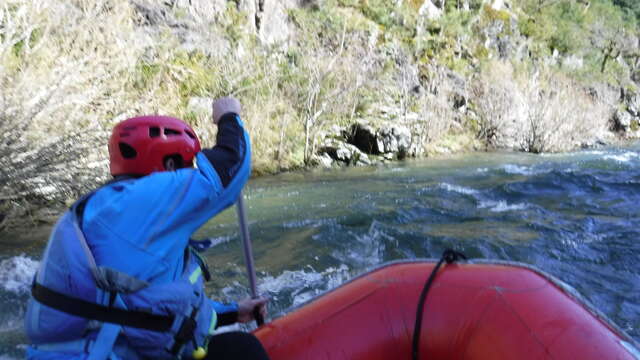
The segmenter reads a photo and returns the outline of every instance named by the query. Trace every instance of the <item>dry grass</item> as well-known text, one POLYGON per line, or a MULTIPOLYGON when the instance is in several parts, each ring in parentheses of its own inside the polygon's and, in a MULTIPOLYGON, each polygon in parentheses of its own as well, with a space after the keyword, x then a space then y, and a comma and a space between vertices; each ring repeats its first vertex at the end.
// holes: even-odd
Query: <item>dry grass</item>
POLYGON ((104 155, 104 121, 113 118, 114 104, 125 99, 126 70, 131 67, 136 57, 136 37, 133 31, 133 17, 127 1, 77 1, 73 2, 55 1, 38 2, 9 0, 0 6, 0 97, 0 151, 2 155, 0 162, 0 209, 1 213, 20 214, 29 209, 20 204, 67 199, 103 178, 105 167, 98 162, 104 155))
MULTIPOLYGON (((31 209, 24 204, 62 204, 108 178, 106 144, 112 125, 121 120, 139 114, 163 114, 181 117, 193 125, 205 146, 213 145, 216 131, 206 105, 202 111, 188 107, 193 98, 202 102, 224 95, 238 96, 243 105, 243 119, 252 137, 254 169, 261 174, 304 166, 313 153, 320 133, 335 124, 344 125, 360 117, 376 118, 380 104, 401 110, 401 121, 418 114, 414 124, 424 148, 464 125, 460 112, 452 108, 455 90, 443 72, 433 71, 429 80, 422 81, 399 45, 381 35, 379 26, 360 16, 355 20, 337 13, 294 11, 290 13, 299 29, 286 48, 262 47, 248 30, 251 19, 230 5, 213 20, 204 16, 210 8, 164 7, 162 11, 144 17, 140 6, 134 7, 129 0, 5 0, 0 7, 0 230, 7 219, 31 209), (415 85, 422 85, 423 91, 415 93, 415 85)), ((561 150, 570 145, 565 139, 580 141, 603 128, 606 108, 592 101, 567 80, 546 71, 529 79, 529 74, 516 74, 509 65, 494 63, 471 87, 471 99, 480 118, 477 128, 479 137, 496 146, 507 146, 533 152, 561 150)), ((148 1, 150 7, 164 6, 148 1)))
POLYGON ((426 82, 424 90, 417 99, 418 113, 420 116, 421 131, 419 131, 421 138, 421 143, 424 148, 439 146, 438 142, 454 128, 461 128, 462 114, 455 109, 454 102, 457 92, 464 89, 455 89, 455 86, 442 68, 433 68, 430 72, 430 76, 426 82))
POLYGON ((517 149, 523 151, 536 153, 565 151, 594 140, 606 133, 611 110, 610 106, 592 99, 580 86, 562 75, 547 68, 538 69, 533 73, 516 73, 510 63, 492 62, 471 86, 472 100, 481 119, 477 126, 478 136, 494 147, 517 149))
POLYGON ((8 0, 0 5, 0 143, 0 182, 0 217, 29 210, 24 204, 68 201, 108 178, 106 142, 112 125, 128 117, 143 114, 166 114, 183 118, 193 125, 205 145, 213 145, 216 131, 211 123, 209 111, 190 110, 187 105, 192 98, 210 99, 225 95, 235 95, 243 103, 245 123, 252 137, 254 166, 257 172, 272 172, 304 165, 313 149, 318 132, 329 124, 354 116, 360 90, 368 78, 368 66, 361 55, 361 36, 349 32, 343 39, 341 56, 336 56, 337 49, 327 49, 326 57, 315 54, 327 34, 302 34, 291 47, 301 58, 297 64, 283 50, 262 48, 246 30, 247 19, 233 7, 228 7, 217 23, 174 7, 161 14, 172 21, 151 20, 126 0, 48 0, 44 1, 8 0), (168 22, 178 23, 192 33, 203 35, 197 41, 186 46, 183 28, 169 26, 168 22), (307 121, 318 113, 318 109, 324 109, 312 122, 307 121), (306 47, 310 42, 316 42, 313 48, 306 47), (305 158, 305 135, 308 140, 305 158))

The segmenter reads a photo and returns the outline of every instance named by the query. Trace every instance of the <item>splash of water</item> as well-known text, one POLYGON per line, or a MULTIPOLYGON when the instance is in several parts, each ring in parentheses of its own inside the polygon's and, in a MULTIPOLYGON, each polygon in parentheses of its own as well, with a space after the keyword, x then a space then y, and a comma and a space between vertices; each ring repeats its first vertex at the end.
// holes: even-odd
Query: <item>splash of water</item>
POLYGON ((23 294, 29 291, 32 279, 40 263, 24 255, 20 255, 2 261, 0 264, 0 287, 6 291, 17 294, 23 294))

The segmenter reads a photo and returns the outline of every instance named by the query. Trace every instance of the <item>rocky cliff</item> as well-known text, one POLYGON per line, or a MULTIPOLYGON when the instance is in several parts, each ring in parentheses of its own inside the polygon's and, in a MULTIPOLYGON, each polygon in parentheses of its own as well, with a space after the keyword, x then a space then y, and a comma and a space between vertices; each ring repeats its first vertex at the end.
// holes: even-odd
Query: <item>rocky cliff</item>
POLYGON ((640 10, 623 0, 226 0, 74 0, 14 1, 0 7, 0 203, 1 223, 43 205, 61 204, 107 179, 106 140, 113 123, 140 113, 161 113, 181 117, 192 124, 205 144, 212 144, 216 133, 208 117, 211 98, 231 94, 243 101, 245 122, 253 138, 255 174, 315 166, 362 165, 441 153, 501 148, 538 153, 587 147, 640 136, 640 82, 637 24, 640 10))

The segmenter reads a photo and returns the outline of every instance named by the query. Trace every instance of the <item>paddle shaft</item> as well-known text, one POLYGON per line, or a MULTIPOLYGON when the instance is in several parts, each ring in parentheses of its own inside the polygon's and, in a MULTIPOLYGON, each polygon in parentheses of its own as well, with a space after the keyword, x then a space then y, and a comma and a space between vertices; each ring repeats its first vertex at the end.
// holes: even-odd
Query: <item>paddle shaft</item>
MULTIPOLYGON (((253 258, 252 247, 249 233, 243 194, 241 191, 236 206, 239 221, 239 225, 243 246, 244 256, 249 280, 249 284, 252 298, 256 299, 258 297, 256 281, 256 276, 253 258)), ((258 326, 263 325, 264 320, 258 306, 256 306, 253 311, 254 317, 258 326)))

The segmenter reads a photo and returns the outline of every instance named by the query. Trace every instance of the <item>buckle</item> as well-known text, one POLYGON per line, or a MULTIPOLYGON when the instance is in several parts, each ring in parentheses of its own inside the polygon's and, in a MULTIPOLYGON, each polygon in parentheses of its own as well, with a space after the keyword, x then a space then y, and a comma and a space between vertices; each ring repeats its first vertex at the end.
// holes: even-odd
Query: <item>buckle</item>
POLYGON ((170 351, 173 355, 177 355, 180 351, 183 345, 188 341, 193 339, 195 331, 197 327, 197 323, 195 319, 198 312, 198 308, 194 308, 190 316, 190 317, 184 319, 179 329, 174 338, 174 343, 170 351))

